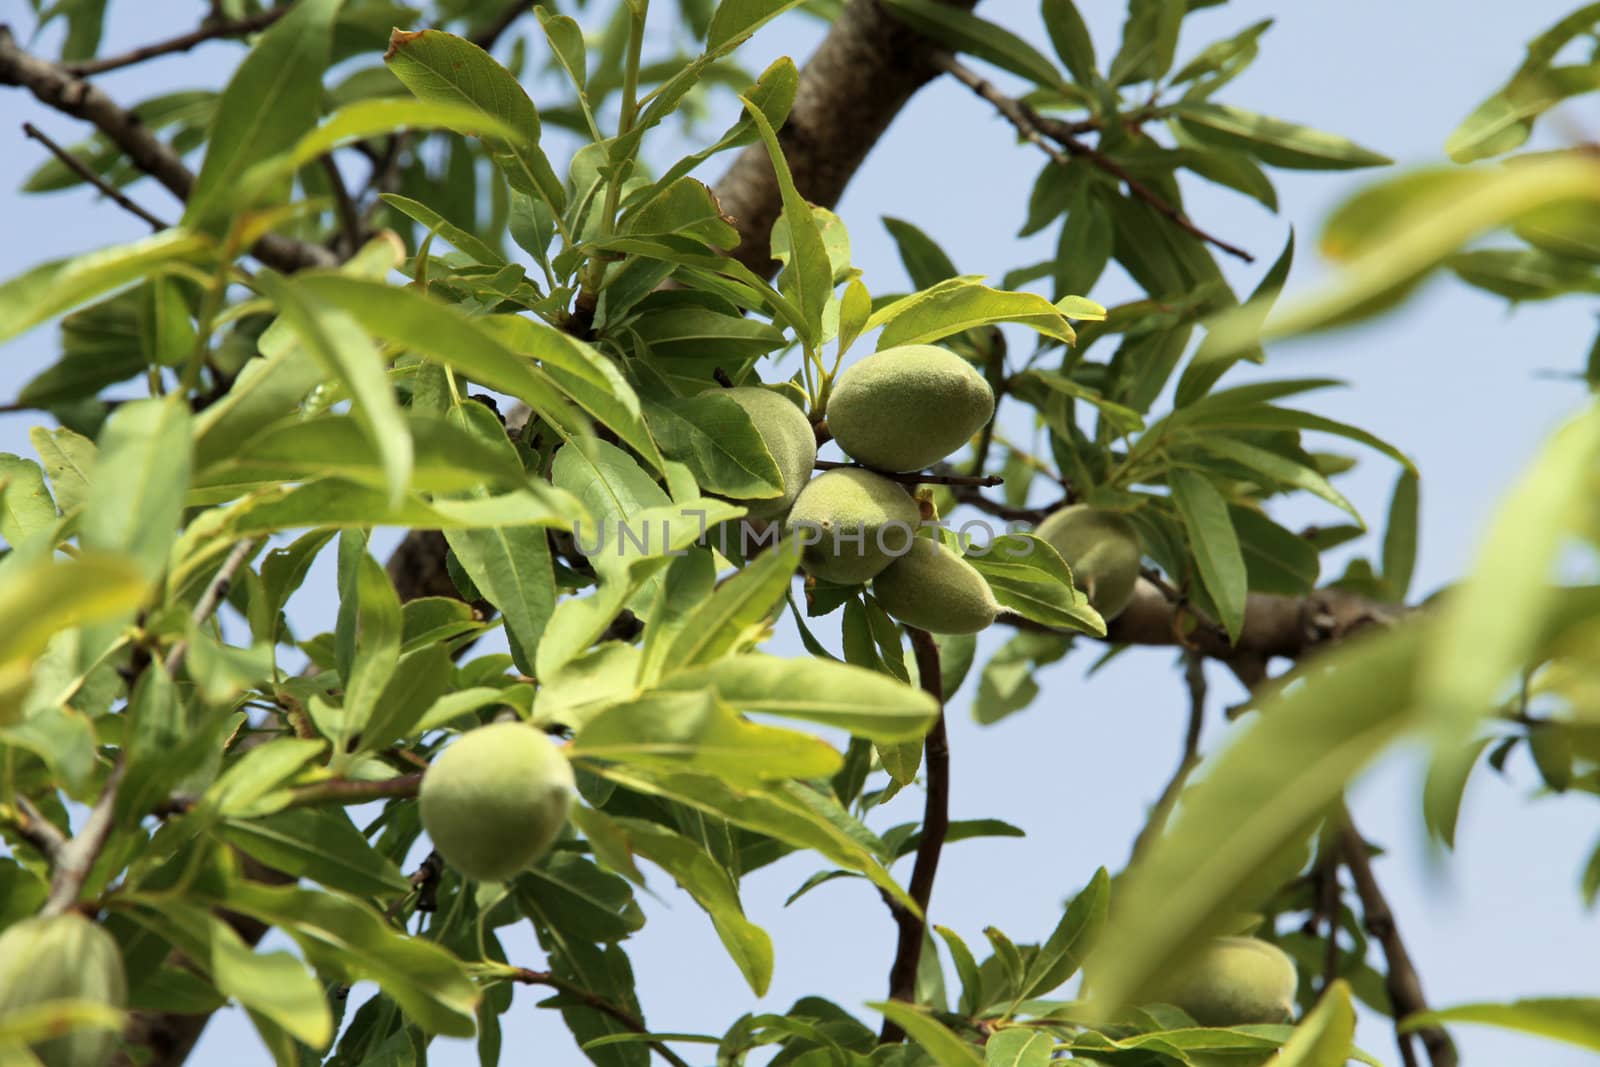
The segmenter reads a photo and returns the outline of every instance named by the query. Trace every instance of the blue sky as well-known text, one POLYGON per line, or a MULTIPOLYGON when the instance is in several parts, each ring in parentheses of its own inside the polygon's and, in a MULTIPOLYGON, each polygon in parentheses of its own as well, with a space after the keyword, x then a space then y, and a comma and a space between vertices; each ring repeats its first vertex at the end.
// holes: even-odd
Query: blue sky
MULTIPOLYGON (((1031 709, 988 729, 969 719, 970 682, 950 704, 954 817, 1000 817, 1027 829, 1027 838, 957 843, 947 850, 933 901, 934 919, 981 945, 983 925, 997 923, 1016 941, 1046 936, 1067 898, 1102 864, 1116 870, 1180 751, 1183 687, 1166 649, 1127 655, 1085 681, 1085 650, 1042 672, 1043 694, 1031 709)), ((1414 591, 1427 593, 1467 565, 1486 516, 1547 433, 1586 400, 1580 385, 1540 375, 1579 368, 1595 331, 1593 313, 1576 301, 1516 309, 1446 279, 1431 284, 1397 316, 1330 336, 1276 346, 1258 376, 1340 376, 1350 388, 1316 395, 1314 410, 1359 424, 1405 449, 1423 470, 1422 550, 1414 591)), ((1419 814, 1420 762, 1399 752, 1360 782, 1352 801, 1358 824, 1389 851, 1376 865, 1434 1004, 1594 992, 1593 918, 1579 903, 1576 884, 1597 830, 1592 800, 1544 797, 1520 753, 1508 782, 1479 770, 1468 793, 1457 852, 1441 861, 1426 843, 1419 814)), ((1566 0, 1302 3, 1291 0, 1235 0, 1187 20, 1181 57, 1264 16, 1278 17, 1253 69, 1225 90, 1226 101, 1350 136, 1406 165, 1439 161, 1444 136, 1520 60, 1522 43, 1574 6, 1566 0)), ((628 944, 646 1011, 656 1029, 718 1032, 745 1010, 780 1010, 798 996, 818 992, 851 1009, 883 995, 894 930, 875 894, 854 881, 831 883, 784 910, 782 901, 812 868, 793 858, 746 879, 746 911, 774 935, 778 964, 771 994, 755 1004, 698 909, 658 878, 660 898, 643 901, 651 922, 628 944)), ((1053 248, 1053 232, 1019 249, 1015 234, 1041 157, 1015 144, 1011 129, 959 85, 939 83, 920 93, 873 154, 838 209, 851 230, 856 262, 875 291, 899 290, 907 281, 879 220, 886 213, 918 222, 964 270, 998 275, 1053 248)), ((140 237, 143 224, 81 193, 23 198, 12 192, 42 156, 19 128, 30 120, 67 144, 87 134, 82 125, 9 90, 0 127, 0 276, 10 277, 42 259, 140 237)), ((1275 171, 1282 214, 1195 181, 1185 187, 1191 215, 1204 227, 1257 253, 1256 267, 1222 261, 1237 288, 1248 292, 1294 226, 1301 239, 1291 292, 1326 275, 1313 243, 1324 214, 1375 172, 1322 175, 1275 171)), ((103 77, 100 84, 123 102, 175 87, 221 84, 239 51, 216 44, 189 55, 103 77)), ((521 990, 506 1022, 506 1064, 537 1048, 541 1064, 583 1063, 554 1014, 533 1009, 538 990, 521 990)), ((1523 1063, 1573 1067, 1593 1057, 1563 1046, 1479 1027, 1457 1031, 1468 1064, 1523 1063)), ((215 1018, 193 1063, 269 1064, 241 1011, 215 1018)), ((759 35, 743 58, 751 70, 784 53, 803 61, 819 35, 813 20, 787 16, 759 35)), ((0 394, 11 394, 51 358, 56 335, 47 327, 7 346, 0 364, 0 394)), ((1379 528, 1395 473, 1389 462, 1368 455, 1340 487, 1379 528)), ((199 14, 193 3, 152 31, 149 4, 111 3, 107 48, 138 44, 199 14)), ((981 8, 1045 47, 1033 4, 1011 1, 981 8)), ((331 581, 316 581, 295 607, 311 633, 332 615, 331 581)), ((1114 50, 1122 4, 1084 3, 1103 56, 1114 50)), ((1207 748, 1224 737, 1219 710, 1242 696, 1230 677, 1215 669, 1207 748)), ((1388 1063, 1398 1062, 1386 1022, 1365 1020, 1361 1043, 1388 1063)), ((27 454, 28 415, 0 417, 0 449, 27 454)), ((430 1057, 437 1066, 476 1063, 470 1042, 437 1042, 430 1057)), ((157 214, 178 214, 167 193, 147 180, 133 190, 157 214)), ((922 801, 916 792, 890 807, 879 826, 915 817, 922 801)), ((524 935, 507 945, 516 963, 539 967, 538 949, 524 935)), ((1091 295, 1109 304, 1132 293, 1113 273, 1091 295)), ((1281 512, 1291 524, 1329 519, 1320 503, 1281 512)), ((31 26, 23 0, 0 0, 0 17, 31 26)), ((1594 113, 1582 104, 1568 110, 1569 129, 1583 130, 1594 113)), ((676 147, 668 136, 656 141, 662 159, 676 147)), ((775 651, 799 651, 782 636, 775 651)))

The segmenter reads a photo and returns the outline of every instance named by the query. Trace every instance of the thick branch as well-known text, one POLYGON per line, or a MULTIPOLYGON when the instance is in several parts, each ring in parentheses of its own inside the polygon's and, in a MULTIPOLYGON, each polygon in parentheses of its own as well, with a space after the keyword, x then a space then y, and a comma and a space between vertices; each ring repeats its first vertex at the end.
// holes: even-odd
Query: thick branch
POLYGON ((291 10, 291 4, 235 20, 208 21, 196 30, 162 41, 139 47, 117 55, 72 63, 64 64, 63 68, 68 74, 81 78, 129 66, 162 56, 187 51, 204 42, 220 38, 243 36, 265 29, 291 10))
POLYGON ((1038 116, 1027 104, 1002 92, 990 82, 948 53, 938 53, 935 60, 940 69, 949 73, 990 104, 1011 123, 1021 137, 1041 149, 1057 165, 1070 166, 1072 156, 1080 156, 1125 185, 1130 194, 1142 200, 1191 235, 1248 263, 1254 259, 1247 251, 1220 239, 1196 226, 1182 211, 1135 177, 1120 163, 1073 135, 1076 125, 1051 122, 1038 116), (1046 140, 1046 133, 1060 143, 1065 153, 1046 140))
MULTIPOLYGON (((1368 932, 1381 946, 1387 961, 1387 986, 1397 1027, 1410 1015, 1428 1010, 1418 973, 1402 939, 1389 904, 1373 873, 1369 846, 1346 816, 1340 829, 1340 848, 1361 901, 1365 926, 1368 932)), ((1458 1054, 1449 1036, 1441 1027, 1429 1026, 1417 1031, 1433 1067, 1458 1067, 1458 1054)), ((1403 1056, 1409 1064, 1413 1058, 1409 1043, 1411 1035, 1397 1031, 1397 1038, 1403 1056)))
MULTIPOLYGON (((939 50, 926 38, 892 17, 877 0, 849 0, 802 72, 794 105, 778 137, 800 194, 815 205, 836 206, 846 186, 878 140, 914 93, 938 74, 934 59, 939 50)), ((770 277, 778 267, 770 257, 770 232, 782 208, 775 176, 764 146, 757 144, 745 149, 714 188, 723 212, 734 219, 741 239, 732 256, 757 273, 770 277)), ((977 0, 948 0, 949 6, 970 10, 977 0)))
MULTIPOLYGON (((890 999, 914 1003, 916 979, 927 928, 927 911, 943 845, 949 829, 949 750, 943 707, 942 667, 939 649, 931 633, 907 626, 918 671, 919 685, 941 705, 939 714, 925 740, 926 797, 922 828, 907 892, 922 913, 918 916, 897 905, 890 905, 898 928, 896 954, 889 974, 890 999)), ((889 1043, 902 1041, 906 1034, 893 1020, 885 1019, 879 1041, 889 1043)))
MULTIPOLYGON (((187 200, 196 179, 175 152, 157 138, 135 115, 116 104, 107 94, 58 65, 31 55, 17 46, 9 27, 0 23, 0 84, 27 88, 43 105, 91 123, 119 147, 139 169, 150 175, 181 200, 187 200)), ((334 266, 337 261, 331 253, 317 245, 269 233, 254 244, 251 252, 265 264, 287 272, 313 267, 334 266)))

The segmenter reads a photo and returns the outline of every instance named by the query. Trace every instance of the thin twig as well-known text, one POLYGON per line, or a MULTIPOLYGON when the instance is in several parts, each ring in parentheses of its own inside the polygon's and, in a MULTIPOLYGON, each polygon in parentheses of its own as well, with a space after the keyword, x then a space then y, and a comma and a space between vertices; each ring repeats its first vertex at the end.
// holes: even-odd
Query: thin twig
POLYGON ((1419 1037, 1433 1067, 1458 1067, 1458 1054, 1448 1034, 1441 1028, 1434 1026, 1420 1028, 1415 1034, 1400 1032, 1399 1027, 1408 1016, 1428 1010, 1418 973, 1409 955, 1388 902, 1373 873, 1369 846, 1346 815, 1339 829, 1339 847, 1361 901, 1365 928, 1381 946, 1387 962, 1386 985, 1391 999, 1397 1037, 1402 1057, 1409 1066, 1417 1063, 1409 1041, 1413 1035, 1419 1037))
POLYGON ((142 207, 106 181, 78 158, 53 140, 31 123, 23 122, 22 129, 27 136, 41 143, 57 160, 116 204, 145 222, 157 231, 166 229, 171 225, 142 207))
POLYGON ((187 51, 200 44, 214 39, 247 35, 264 29, 292 10, 292 3, 237 20, 208 21, 196 30, 165 40, 139 47, 117 55, 64 64, 63 69, 75 77, 85 77, 129 66, 162 56, 187 51))
POLYGON ((353 255, 363 244, 364 229, 360 214, 335 160, 331 154, 324 154, 319 161, 329 181, 341 229, 337 245, 343 256, 353 255))
MULTIPOLYGON (((247 538, 236 543, 197 603, 191 615, 191 623, 197 627, 204 624, 216 610, 228 593, 234 578, 253 552, 257 543, 256 539, 247 538)), ((163 665, 168 675, 175 675, 181 666, 188 651, 188 642, 186 638, 174 643, 163 665)))
POLYGON ((1047 139, 1038 116, 1026 103, 1005 94, 975 71, 961 63, 951 54, 945 53, 936 58, 936 64, 989 103, 1012 124, 1022 138, 1040 148, 1054 162, 1061 166, 1070 166, 1072 156, 1080 156, 1123 183, 1132 195, 1143 201, 1194 237, 1248 263, 1255 261, 1250 253, 1199 228, 1180 210, 1134 176, 1118 162, 1087 143, 1067 133, 1071 126, 1046 123, 1056 133, 1061 149, 1047 139))
MULTIPOLYGON (((197 179, 174 150, 160 140, 140 119, 94 85, 75 76, 56 63, 39 58, 18 47, 8 26, 0 23, 0 84, 27 88, 42 104, 90 123, 126 154, 134 165, 157 180, 180 200, 187 200, 197 179)), ((317 244, 268 233, 252 245, 252 254, 268 265, 285 272, 336 265, 336 258, 317 244)))
MULTIPOLYGON (((578 999, 587 1006, 612 1018, 634 1033, 643 1034, 651 1033, 643 1021, 626 1009, 576 984, 558 977, 547 971, 536 971, 518 967, 514 981, 524 984, 549 986, 564 995, 578 999)), ((660 1041, 650 1040, 648 1044, 653 1050, 674 1067, 689 1067, 688 1063, 660 1041)))
MULTIPOLYGON (((907 892, 922 914, 914 914, 896 903, 889 906, 898 927, 896 952, 889 976, 889 998, 895 1001, 914 1002, 916 981, 927 925, 927 911, 943 846, 949 827, 949 749, 943 706, 942 664, 938 646, 930 632, 907 626, 922 689, 937 701, 940 711, 925 740, 926 796, 920 839, 907 892)), ((887 1017, 880 1032, 880 1044, 902 1041, 906 1033, 887 1017)))
POLYGON ((8 820, 11 829, 45 858, 53 862, 58 853, 68 843, 68 837, 52 824, 26 797, 18 795, 14 803, 18 817, 8 820))
MULTIPOLYGON (((1340 974, 1340 954, 1338 940, 1341 894, 1339 879, 1341 849, 1336 840, 1329 839, 1322 845, 1324 852, 1316 872, 1318 904, 1311 923, 1320 925, 1325 938, 1323 969, 1318 998, 1324 996, 1340 974)), ((1314 929, 1310 931, 1313 936, 1319 931, 1314 929)))
POLYGON ((1130 864, 1138 860, 1162 834, 1191 773, 1201 761, 1199 749, 1202 734, 1208 687, 1204 671, 1204 658, 1192 650, 1184 650, 1186 688, 1189 696, 1189 713, 1183 749, 1178 766, 1152 808, 1145 824, 1135 841, 1130 859, 1130 864))
MULTIPOLYGON (((905 484, 931 484, 952 486, 991 487, 1003 484, 1004 479, 997 475, 975 476, 913 472, 896 473, 872 470, 872 472, 890 480, 905 484)), ((817 460, 813 466, 818 470, 853 469, 866 469, 857 464, 837 461, 817 460)))

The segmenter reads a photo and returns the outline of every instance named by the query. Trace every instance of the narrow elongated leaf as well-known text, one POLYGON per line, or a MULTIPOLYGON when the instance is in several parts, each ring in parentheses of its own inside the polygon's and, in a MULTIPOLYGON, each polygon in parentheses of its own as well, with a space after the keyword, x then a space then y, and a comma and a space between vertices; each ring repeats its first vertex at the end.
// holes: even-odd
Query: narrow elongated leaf
POLYGON ((838 753, 819 739, 788 730, 756 725, 740 718, 712 692, 653 693, 599 713, 578 732, 572 747, 573 758, 604 759, 669 770, 713 775, 731 782, 753 784, 770 779, 828 777, 842 766, 838 753))
MULTIPOLYGON (((967 277, 954 278, 881 309, 870 318, 866 328, 884 327, 878 342, 879 351, 900 345, 930 343, 979 326, 1002 323, 1018 323, 1063 342, 1072 343, 1077 336, 1063 311, 1039 294, 996 290, 967 277)), ((1103 316, 1103 309, 1091 305, 1075 310, 1074 317, 1089 319, 1103 316)))
POLYGON ((1402 471, 1396 483, 1391 500, 1382 551, 1382 573, 1391 598, 1397 602, 1404 602, 1411 583, 1416 558, 1419 520, 1419 479, 1413 471, 1402 471))
POLYGON ((157 272, 169 263, 198 259, 213 246, 209 237, 179 229, 172 229, 132 243, 44 263, 0 285, 0 342, 15 336, 75 306, 157 272))
POLYGON ((360 531, 345 530, 339 539, 337 580, 340 599, 334 649, 345 694, 332 739, 337 763, 345 758, 349 740, 361 731, 376 708, 399 659, 403 620, 397 593, 384 568, 367 552, 367 537, 360 531))
POLYGON ((1278 1054, 1277 1061, 1283 1067, 1343 1067, 1351 1057, 1356 1023, 1356 1017, 1349 984, 1340 978, 1330 985, 1322 994, 1315 1009, 1297 1026, 1293 1035, 1278 1054))
POLYGON ((1207 477, 1192 471, 1179 469, 1170 472, 1169 479, 1174 501, 1184 521, 1202 580, 1217 606, 1223 624, 1231 639, 1236 641, 1242 629, 1248 588, 1248 576, 1238 538, 1231 521, 1226 500, 1207 477))
POLYGON ((667 688, 684 690, 711 689, 727 704, 742 711, 767 713, 846 729, 853 735, 881 742, 920 741, 937 715, 938 705, 923 691, 881 673, 842 663, 811 658, 791 659, 755 653, 720 658, 706 667, 672 675, 665 684, 667 688))
POLYGON ((1463 1005, 1408 1015, 1401 1025, 1402 1031, 1411 1032, 1423 1027, 1455 1023, 1478 1023, 1538 1035, 1586 1049, 1600 1051, 1600 1000, 1592 998, 1550 998, 1525 999, 1507 1003, 1484 1003, 1463 1005))
POLYGON ((711 53, 724 52, 746 39, 764 24, 783 12, 798 5, 802 0, 720 0, 711 18, 706 35, 706 52, 711 53))
POLYGON ((398 504, 409 484, 413 460, 411 439, 386 375, 385 361, 362 326, 353 316, 324 302, 297 279, 289 279, 265 269, 256 276, 255 283, 272 300, 305 347, 329 375, 336 377, 349 391, 354 401, 353 412, 382 458, 391 503, 398 504))
POLYGON ((1393 160, 1362 147, 1344 137, 1323 132, 1230 106, 1197 101, 1179 103, 1177 110, 1178 122, 1199 140, 1248 153, 1270 165, 1291 169, 1334 170, 1389 165, 1393 160))
POLYGON ((333 23, 343 0, 306 0, 264 32, 236 70, 222 94, 211 127, 205 159, 187 202, 183 222, 196 227, 222 215, 238 192, 242 177, 252 165, 288 150, 314 126, 321 98, 323 73, 329 62, 333 23))
POLYGON ((1024 40, 1008 30, 959 8, 929 0, 885 0, 885 4, 898 18, 954 50, 975 56, 1040 85, 1061 88, 1066 85, 1052 62, 1024 40))
POLYGON ((802 317, 798 327, 803 339, 814 346, 821 336, 823 311, 833 288, 833 272, 820 230, 810 206, 798 192, 771 123, 758 105, 750 99, 740 98, 766 147, 777 179, 783 203, 782 219, 786 226, 789 240, 788 260, 780 280, 780 290, 791 299, 802 317))
POLYGON ((1105 868, 1100 868, 1085 888, 1072 900, 1059 924, 1029 963, 1020 990, 1020 997, 1024 999, 1045 996, 1067 981, 1082 965, 1107 918, 1110 898, 1110 880, 1105 868))
POLYGON ((1572 97, 1600 89, 1600 64, 1581 65, 1519 71, 1508 83, 1481 103, 1445 141, 1445 150, 1456 163, 1470 163, 1512 151, 1526 143, 1531 134, 1535 119, 1553 107, 1572 97))
POLYGON ((1081 86, 1093 85, 1097 77, 1095 51, 1093 41, 1083 17, 1072 0, 1043 0, 1041 11, 1055 52, 1065 65, 1076 83, 1081 86))
POLYGON ((719 587, 705 604, 688 620, 665 660, 670 671, 688 669, 715 661, 732 650, 753 644, 770 629, 769 617, 782 606, 799 560, 799 538, 789 538, 781 541, 719 587))
POLYGON ((741 500, 777 497, 783 494, 783 475, 749 413, 733 399, 713 390, 692 397, 663 404, 648 404, 649 423, 665 454, 688 465, 703 491, 728 495, 741 500))
POLYGON ((963 1041, 926 1011, 913 1005, 894 1001, 867 1004, 869 1008, 876 1010, 901 1027, 910 1038, 927 1053, 938 1067, 984 1067, 984 1062, 974 1047, 963 1041))
POLYGON ((367 897, 383 898, 405 893, 410 885, 394 863, 376 851, 341 809, 300 808, 253 819, 224 819, 216 831, 223 839, 276 870, 315 881, 327 887, 367 897))

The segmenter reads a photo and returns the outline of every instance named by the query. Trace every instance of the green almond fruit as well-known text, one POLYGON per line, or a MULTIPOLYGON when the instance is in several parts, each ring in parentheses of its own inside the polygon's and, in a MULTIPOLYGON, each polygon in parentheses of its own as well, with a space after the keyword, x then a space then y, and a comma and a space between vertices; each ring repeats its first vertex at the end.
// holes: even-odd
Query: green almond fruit
POLYGON ((801 563, 805 570, 821 579, 845 585, 861 584, 874 578, 910 548, 921 519, 920 508, 903 486, 879 475, 860 469, 843 468, 828 471, 811 480, 797 497, 789 514, 786 535, 797 538, 802 545, 801 563))
POLYGON ((910 551, 895 560, 873 580, 873 591, 881 607, 898 621, 933 633, 946 634, 977 633, 992 624, 1000 609, 986 580, 971 564, 946 546, 932 539, 919 537, 913 543, 910 551))
MULTIPOLYGON (((116 941, 106 929, 73 911, 61 915, 23 919, 0 933, 0 1023, 8 1014, 59 1000, 90 1001, 120 1010, 127 1006, 127 987, 124 966, 116 941)), ((119 1045, 119 1033, 112 1029, 80 1026, 32 1046, 31 1051, 47 1067, 101 1067, 110 1062, 119 1045)))
POLYGON ((1108 621, 1121 614, 1132 599, 1142 566, 1142 545, 1135 527, 1122 515, 1081 504, 1075 504, 1052 513, 1036 528, 1035 535, 1052 545, 1072 570, 1075 585, 1084 592, 1097 612, 1108 621))
POLYGON ((892 472, 923 470, 958 450, 994 416, 994 395, 986 379, 966 361, 945 349, 929 345, 907 345, 882 350, 850 366, 835 382, 827 407, 828 425, 835 441, 852 458, 867 467, 892 472))
POLYGON ((1294 961, 1276 945, 1252 937, 1221 937, 1208 944, 1188 964, 1156 984, 1154 999, 1179 1007, 1205 1027, 1226 1027, 1253 1024, 1281 1024, 1292 1020, 1299 977, 1294 961))
POLYGON ((719 394, 734 400, 746 411, 781 473, 783 492, 781 496, 735 501, 745 504, 750 514, 762 518, 778 518, 786 513, 811 476, 817 455, 815 432, 806 416, 797 405, 774 391, 760 387, 738 387, 724 390, 719 394))
POLYGON ((560 749, 540 730, 520 722, 503 722, 480 727, 464 734, 435 758, 423 777, 419 793, 421 822, 440 855, 463 875, 479 881, 505 881, 543 857, 562 831, 576 790, 572 768, 560 749))

